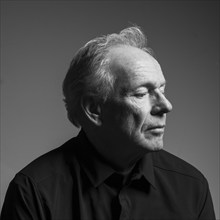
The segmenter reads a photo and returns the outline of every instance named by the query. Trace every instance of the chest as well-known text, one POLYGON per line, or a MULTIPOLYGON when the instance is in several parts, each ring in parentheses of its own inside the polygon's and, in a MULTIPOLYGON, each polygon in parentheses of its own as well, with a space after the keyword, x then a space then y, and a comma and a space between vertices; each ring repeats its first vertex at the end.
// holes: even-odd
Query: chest
POLYGON ((181 192, 175 191, 171 193, 165 188, 156 189, 149 184, 148 185, 142 181, 136 181, 123 187, 119 190, 105 183, 96 188, 87 186, 81 183, 72 186, 71 190, 64 190, 58 197, 60 199, 49 208, 52 210, 51 215, 53 220, 74 220, 72 219, 81 220, 148 220, 185 220, 196 219, 196 210, 190 199, 187 195, 183 197, 181 192))

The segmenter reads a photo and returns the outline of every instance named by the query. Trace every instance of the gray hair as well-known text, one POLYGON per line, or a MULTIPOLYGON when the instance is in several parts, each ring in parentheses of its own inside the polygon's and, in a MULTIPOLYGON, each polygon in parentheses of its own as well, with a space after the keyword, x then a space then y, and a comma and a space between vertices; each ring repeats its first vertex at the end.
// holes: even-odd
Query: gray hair
POLYGON ((64 100, 68 115, 69 120, 77 127, 81 126, 77 116, 79 109, 81 97, 86 94, 93 96, 105 102, 111 93, 114 89, 115 75, 111 73, 108 68, 109 60, 107 54, 111 48, 115 46, 126 45, 135 47, 143 50, 148 53, 152 55, 151 49, 147 47, 147 38, 138 26, 133 26, 128 28, 124 29, 118 34, 115 33, 95 38, 84 45, 75 55, 71 63, 63 83, 63 88, 64 100))

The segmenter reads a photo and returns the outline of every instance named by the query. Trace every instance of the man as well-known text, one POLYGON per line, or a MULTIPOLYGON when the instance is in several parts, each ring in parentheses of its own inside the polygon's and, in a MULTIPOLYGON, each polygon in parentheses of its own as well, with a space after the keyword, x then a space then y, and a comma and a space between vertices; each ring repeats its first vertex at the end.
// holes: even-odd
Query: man
POLYGON ((44 220, 111 220, 122 219, 149 220, 191 220, 214 220, 215 216, 208 184, 204 176, 196 169, 182 160, 163 150, 163 138, 166 122, 166 114, 172 110, 172 106, 165 96, 165 88, 166 82, 159 64, 152 55, 151 51, 147 46, 146 38, 138 27, 131 27, 123 30, 118 34, 113 34, 93 39, 78 51, 71 64, 63 84, 64 99, 70 121, 76 126, 81 128, 79 135, 73 138, 60 147, 38 158, 18 173, 10 184, 3 207, 1 220, 27 220, 31 219, 44 220))

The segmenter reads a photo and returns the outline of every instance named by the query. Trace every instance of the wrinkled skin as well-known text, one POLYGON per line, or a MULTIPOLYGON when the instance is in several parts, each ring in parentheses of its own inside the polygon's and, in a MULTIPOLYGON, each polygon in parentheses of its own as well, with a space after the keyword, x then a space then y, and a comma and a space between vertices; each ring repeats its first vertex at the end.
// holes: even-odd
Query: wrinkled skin
POLYGON ((165 87, 165 79, 159 64, 153 57, 140 49, 129 46, 121 46, 111 49, 108 55, 110 60, 109 68, 116 77, 115 88, 114 92, 105 103, 101 106, 101 119, 102 123, 99 130, 99 139, 96 143, 97 149, 103 156, 117 168, 120 169, 130 166, 147 152, 159 150, 163 148, 163 138, 166 121, 166 114, 172 110, 172 105, 166 98, 164 93, 165 87))

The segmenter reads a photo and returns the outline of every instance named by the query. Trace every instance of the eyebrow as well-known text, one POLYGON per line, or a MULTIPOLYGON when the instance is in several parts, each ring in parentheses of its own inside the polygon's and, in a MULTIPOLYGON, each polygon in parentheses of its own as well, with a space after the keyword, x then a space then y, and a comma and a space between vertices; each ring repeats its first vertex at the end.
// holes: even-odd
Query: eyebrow
MULTIPOLYGON (((137 86, 131 89, 131 88, 122 87, 120 90, 120 94, 123 95, 133 91, 139 88, 140 87, 144 87, 152 89, 157 88, 157 87, 156 83, 148 82, 149 83, 144 83, 137 86)), ((167 82, 165 79, 162 83, 160 83, 158 87, 166 86, 167 82)))
POLYGON ((141 84, 136 87, 136 88, 144 86, 148 88, 155 88, 159 87, 166 86, 167 82, 165 79, 163 82, 157 85, 157 83, 154 83, 150 82, 141 84))

